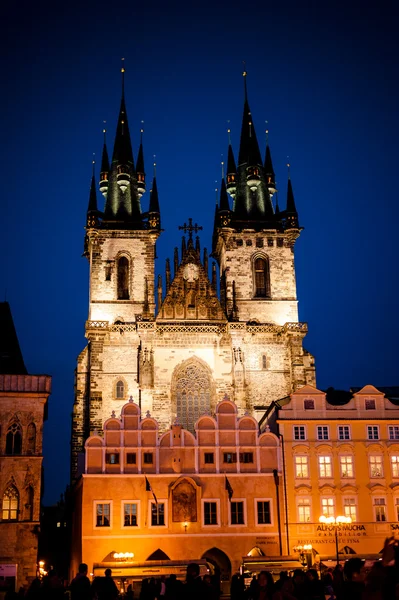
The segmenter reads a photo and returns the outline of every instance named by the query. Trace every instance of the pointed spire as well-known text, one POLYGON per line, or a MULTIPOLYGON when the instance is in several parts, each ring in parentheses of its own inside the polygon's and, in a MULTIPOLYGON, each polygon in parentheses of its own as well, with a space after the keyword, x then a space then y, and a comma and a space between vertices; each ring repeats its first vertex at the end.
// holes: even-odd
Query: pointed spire
POLYGON ((160 212, 158 194, 156 178, 156 164, 154 161, 154 173, 152 185, 152 188, 150 192, 150 197, 148 217, 148 222, 151 229, 160 229, 160 212))
POLYGON ((199 258, 200 256, 200 241, 199 236, 196 236, 195 247, 196 251, 198 255, 199 258))
MULTIPOLYGON (((106 130, 104 126, 103 131, 104 139, 103 146, 101 168, 99 186, 100 191, 105 198, 107 198, 108 186, 109 165, 109 161, 106 143, 106 130)), ((104 123, 105 125, 105 120, 104 123)))
POLYGON ((93 167, 92 174, 90 190, 89 200, 87 212, 86 227, 87 228, 97 227, 99 223, 99 214, 97 206, 96 186, 95 177, 95 162, 93 159, 92 163, 93 167))
POLYGON ((157 293, 157 297, 158 311, 160 310, 162 303, 162 277, 159 273, 158 278, 157 293))
POLYGON ((176 246, 174 249, 174 277, 176 277, 177 271, 179 266, 178 249, 176 246))
POLYGON ((286 219, 286 228, 292 228, 299 229, 298 214, 296 208, 292 186, 290 175, 290 163, 287 164, 288 170, 288 175, 287 196, 286 219))
POLYGON ((168 259, 167 257, 166 262, 165 272, 166 278, 166 294, 168 291, 170 286, 171 280, 170 261, 169 257, 168 259))
POLYGON ((227 170, 227 190, 232 197, 234 198, 236 194, 237 176, 237 169, 236 165, 233 151, 231 143, 231 137, 230 135, 231 131, 229 127, 227 131, 228 133, 228 140, 229 144, 228 147, 227 170))
POLYGON ((207 248, 204 248, 203 255, 203 263, 204 269, 208 276, 208 253, 207 248))
POLYGON ((211 285, 215 292, 216 290, 217 285, 216 270, 216 264, 214 261, 212 264, 212 278, 211 285))
POLYGON ((244 81, 244 91, 245 95, 241 134, 238 165, 246 164, 249 167, 253 167, 262 165, 262 162, 255 130, 248 101, 247 86, 247 72, 243 71, 244 81))
POLYGON ((225 178, 222 178, 220 193, 219 208, 219 212, 224 211, 229 211, 230 213, 230 208, 228 196, 226 188, 225 178))
POLYGON ((266 181, 269 191, 270 195, 274 194, 276 190, 275 177, 272 161, 271 154, 268 137, 269 137, 269 132, 268 127, 265 132, 266 134, 266 146, 264 166, 266 181))
MULTIPOLYGON (((146 189, 145 178, 144 159, 143 148, 143 136, 144 130, 142 126, 140 131, 140 144, 138 153, 137 158, 136 168, 137 186, 138 193, 140 198, 144 193, 146 189)), ((142 125, 144 122, 142 121, 142 125)))

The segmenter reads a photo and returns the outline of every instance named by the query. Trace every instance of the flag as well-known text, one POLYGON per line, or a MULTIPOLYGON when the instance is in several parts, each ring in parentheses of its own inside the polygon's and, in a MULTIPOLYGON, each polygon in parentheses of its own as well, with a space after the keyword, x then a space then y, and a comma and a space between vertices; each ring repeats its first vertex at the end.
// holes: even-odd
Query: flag
POLYGON ((226 475, 225 477, 225 489, 228 493, 229 500, 230 502, 233 495, 233 489, 226 475))
POLYGON ((148 480, 146 476, 145 477, 146 491, 149 492, 151 492, 153 495, 154 500, 157 505, 158 505, 158 501, 154 492, 149 481, 148 480))

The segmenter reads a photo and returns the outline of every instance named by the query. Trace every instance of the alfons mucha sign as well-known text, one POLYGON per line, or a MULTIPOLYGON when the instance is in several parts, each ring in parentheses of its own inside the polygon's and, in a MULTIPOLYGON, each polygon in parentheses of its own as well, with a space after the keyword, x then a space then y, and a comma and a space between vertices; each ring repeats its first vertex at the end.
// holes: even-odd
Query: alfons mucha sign
MULTIPOLYGON (((338 532, 340 543, 351 544, 360 543, 362 538, 367 537, 368 534, 366 525, 353 523, 351 524, 345 524, 338 527, 338 532)), ((315 532, 314 536, 315 537, 297 540, 299 544, 324 544, 335 543, 335 527, 331 525, 320 524, 315 527, 315 532)))

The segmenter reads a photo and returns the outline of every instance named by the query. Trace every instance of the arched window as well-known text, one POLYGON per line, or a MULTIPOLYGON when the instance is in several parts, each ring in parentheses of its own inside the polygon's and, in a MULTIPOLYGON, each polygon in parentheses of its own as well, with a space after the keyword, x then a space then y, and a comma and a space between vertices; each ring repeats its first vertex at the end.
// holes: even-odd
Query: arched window
POLYGON ((17 489, 12 485, 7 488, 4 494, 2 500, 2 519, 10 521, 11 520, 17 520, 18 516, 19 502, 19 495, 17 489))
POLYGON ((129 299, 129 260, 124 255, 118 259, 117 276, 117 298, 123 300, 129 299))
POLYGON ((260 298, 270 298, 270 283, 269 264, 267 259, 259 257, 255 259, 254 265, 254 269, 255 297, 260 298))
POLYGON ((14 421, 9 425, 6 437, 6 455, 17 455, 21 454, 22 450, 22 432, 21 427, 18 422, 14 421))
POLYGON ((36 449, 36 427, 34 423, 30 423, 27 430, 27 453, 30 454, 34 454, 36 449))
POLYGON ((176 384, 176 414, 182 426, 187 429, 193 432, 195 423, 201 415, 210 411, 210 380, 205 368, 198 364, 191 363, 182 368, 178 374, 176 384))
POLYGON ((262 370, 268 370, 270 367, 270 359, 266 354, 262 354, 262 370))
POLYGON ((116 384, 116 398, 120 399, 124 398, 124 392, 125 388, 124 383, 122 380, 118 380, 116 384))

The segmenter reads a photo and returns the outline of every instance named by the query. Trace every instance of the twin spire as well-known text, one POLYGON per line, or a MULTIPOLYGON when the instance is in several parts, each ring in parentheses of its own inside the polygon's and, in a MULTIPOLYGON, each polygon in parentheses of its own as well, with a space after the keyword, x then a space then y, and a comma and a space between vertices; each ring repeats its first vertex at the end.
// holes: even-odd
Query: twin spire
MULTIPOLYGON (((97 218, 96 225, 104 228, 139 229, 160 229, 160 217, 158 197, 155 180, 150 199, 150 212, 142 213, 140 200, 146 189, 143 144, 143 125, 141 129, 140 141, 136 166, 134 159, 125 100, 125 70, 122 64, 122 92, 111 164, 108 156, 105 126, 103 130, 104 136, 99 188, 106 200, 104 212, 102 213, 96 209, 97 218)), ((92 181, 87 221, 89 227, 89 212, 93 214, 93 203, 95 196, 95 187, 93 197, 93 183, 92 181)), ((94 222, 90 218, 90 223, 94 222)))

